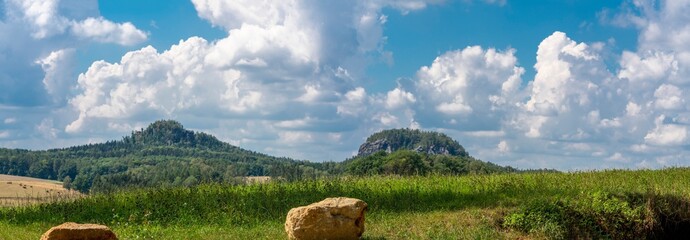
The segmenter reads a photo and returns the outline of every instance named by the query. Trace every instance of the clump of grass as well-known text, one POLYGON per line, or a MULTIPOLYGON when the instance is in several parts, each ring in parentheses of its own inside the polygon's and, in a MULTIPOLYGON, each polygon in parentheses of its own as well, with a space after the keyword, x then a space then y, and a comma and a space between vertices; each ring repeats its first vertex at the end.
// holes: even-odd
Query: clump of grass
POLYGON ((660 194, 652 192, 643 194, 635 193, 618 193, 614 194, 601 191, 595 191, 572 198, 536 202, 523 206, 504 218, 503 226, 526 232, 546 236, 556 239, 591 238, 632 239, 642 238, 653 239, 666 239, 687 235, 690 231, 690 203, 688 199, 677 196, 660 194))
POLYGON ((566 209, 560 204, 544 201, 533 201, 512 214, 505 216, 503 224, 504 226, 528 233, 537 235, 548 236, 555 239, 565 239, 568 235, 568 230, 565 225, 566 209))

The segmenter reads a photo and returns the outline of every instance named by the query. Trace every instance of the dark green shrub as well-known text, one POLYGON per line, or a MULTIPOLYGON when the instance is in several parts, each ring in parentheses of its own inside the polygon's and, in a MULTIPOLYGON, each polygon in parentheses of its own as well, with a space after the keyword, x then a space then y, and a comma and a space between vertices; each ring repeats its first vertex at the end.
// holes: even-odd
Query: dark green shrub
POLYGON ((514 213, 507 215, 504 219, 503 226, 519 230, 524 232, 540 234, 546 236, 556 239, 564 239, 568 237, 568 231, 565 224, 564 207, 561 205, 556 203, 545 201, 534 201, 514 213))
POLYGON ((636 193, 618 194, 613 194, 601 191, 595 191, 572 199, 552 201, 540 201, 531 203, 506 216, 502 226, 529 233, 537 233, 555 239, 592 239, 674 239, 690 235, 690 204, 688 200, 677 196, 661 195, 653 193, 641 194, 636 193))

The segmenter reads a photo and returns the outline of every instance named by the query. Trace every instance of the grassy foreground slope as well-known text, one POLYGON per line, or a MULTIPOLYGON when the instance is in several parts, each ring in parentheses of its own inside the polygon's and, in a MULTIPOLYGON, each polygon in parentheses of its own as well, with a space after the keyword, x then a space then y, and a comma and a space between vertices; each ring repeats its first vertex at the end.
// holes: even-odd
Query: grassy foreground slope
POLYGON ((67 221, 99 223, 109 225, 123 239, 281 239, 285 237, 282 225, 287 211, 291 208, 335 196, 345 196, 359 198, 369 203, 365 235, 366 239, 383 239, 532 238, 611 238, 615 239, 636 238, 663 238, 684 234, 690 227, 690 168, 673 168, 662 170, 616 171, 570 173, 537 173, 459 176, 393 177, 371 177, 330 179, 234 186, 228 185, 202 185, 197 187, 138 190, 107 195, 96 195, 64 202, 23 207, 0 209, 0 239, 36 239, 51 226, 67 221))

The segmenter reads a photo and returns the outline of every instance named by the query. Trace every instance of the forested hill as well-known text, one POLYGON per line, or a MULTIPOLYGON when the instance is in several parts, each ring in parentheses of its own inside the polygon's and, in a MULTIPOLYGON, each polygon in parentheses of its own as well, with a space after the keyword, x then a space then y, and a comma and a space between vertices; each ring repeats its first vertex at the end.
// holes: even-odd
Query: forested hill
POLYGON ((346 172, 353 175, 378 175, 382 174, 405 175, 416 175, 437 174, 448 175, 481 174, 515 172, 519 172, 519 170, 506 166, 501 166, 471 157, 457 141, 442 133, 436 132, 428 132, 410 129, 391 129, 372 134, 360 147, 357 157, 345 160, 342 164, 346 172))
POLYGON ((71 147, 63 149, 53 149, 47 151, 51 152, 74 153, 98 158, 103 157, 117 157, 132 154, 139 154, 150 155, 152 151, 157 151, 154 155, 181 155, 173 153, 168 154, 164 151, 174 151, 171 149, 193 149, 196 151, 215 151, 240 153, 242 155, 259 155, 262 157, 268 157, 267 155, 242 149, 219 140, 214 136, 204 133, 187 130, 178 122, 170 120, 160 120, 151 124, 145 129, 133 131, 131 135, 123 137, 120 141, 109 141, 105 143, 91 144, 71 147))
POLYGON ((332 163, 315 163, 275 157, 243 149, 221 141, 211 135, 187 130, 178 122, 168 120, 155 122, 146 128, 136 131, 120 140, 59 149, 36 151, 13 149, 0 149, 0 173, 64 181, 66 186, 81 191, 107 191, 125 187, 169 186, 192 185, 204 182, 239 182, 239 177, 250 176, 272 176, 286 179, 321 176, 333 171, 337 166, 332 163))
POLYGON ((455 140, 442 133, 434 132, 428 132, 410 129, 393 129, 381 131, 372 135, 359 147, 358 156, 367 156, 382 151, 389 153, 401 150, 411 150, 432 155, 446 155, 466 157, 469 156, 462 145, 455 140))
POLYGON ((269 176, 287 180, 347 174, 356 175, 388 174, 399 175, 448 174, 454 175, 507 172, 514 172, 518 170, 472 158, 458 142, 441 133, 404 129, 387 130, 371 135, 362 146, 358 156, 339 163, 330 162, 320 163, 276 157, 243 149, 221 141, 209 134, 187 130, 179 122, 167 120, 154 122, 146 128, 135 131, 119 140, 102 143, 39 151, 0 148, 0 174, 26 176, 63 181, 65 187, 85 192, 102 192, 134 187, 188 186, 210 182, 241 183, 246 176, 269 176))

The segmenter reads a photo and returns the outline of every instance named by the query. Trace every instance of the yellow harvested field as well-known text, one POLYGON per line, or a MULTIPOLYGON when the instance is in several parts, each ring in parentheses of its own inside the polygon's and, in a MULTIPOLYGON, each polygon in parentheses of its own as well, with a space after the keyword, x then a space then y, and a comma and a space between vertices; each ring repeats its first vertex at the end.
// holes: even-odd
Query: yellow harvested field
POLYGON ((271 179, 271 177, 269 176, 249 176, 244 178, 245 183, 251 184, 262 183, 268 183, 271 179))
POLYGON ((40 202, 53 201, 75 198, 82 195, 76 191, 64 189, 62 183, 58 181, 26 177, 0 174, 0 206, 13 206, 31 204, 40 202))

